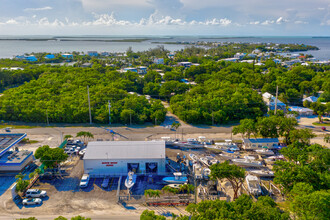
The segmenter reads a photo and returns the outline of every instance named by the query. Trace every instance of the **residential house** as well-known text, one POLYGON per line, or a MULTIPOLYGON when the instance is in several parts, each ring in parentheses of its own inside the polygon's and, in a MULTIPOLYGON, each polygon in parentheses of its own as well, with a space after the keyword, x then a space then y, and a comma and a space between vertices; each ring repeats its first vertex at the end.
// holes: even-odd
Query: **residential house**
POLYGON ((136 72, 138 72, 137 68, 129 67, 126 68, 125 69, 124 67, 123 72, 128 72, 129 71, 138 73, 136 72))
POLYGON ((164 64, 164 58, 155 58, 153 61, 154 64, 164 64))
POLYGON ((190 62, 181 62, 177 63, 178 66, 182 66, 186 68, 187 68, 191 67, 192 63, 190 62))
POLYGON ((288 110, 292 112, 293 112, 293 111, 298 113, 300 117, 301 116, 312 116, 313 114, 313 110, 308 108, 297 106, 289 106, 288 110))
POLYGON ((55 57, 55 55, 53 54, 48 54, 43 58, 48 59, 54 59, 55 57))
POLYGON ((222 59, 218 61, 226 61, 231 62, 235 62, 239 60, 238 58, 224 58, 226 59, 222 59))
POLYGON ((62 58, 63 57, 67 59, 73 59, 73 55, 72 54, 64 53, 66 54, 62 54, 62 58))
MULTIPOLYGON (((269 110, 275 110, 275 105, 276 107, 275 103, 276 97, 275 97, 271 94, 267 92, 265 93, 263 93, 262 96, 263 100, 268 107, 269 110)), ((286 111, 286 105, 284 103, 277 99, 277 109, 280 110, 286 111)))
POLYGON ((250 54, 248 54, 247 57, 249 58, 253 58, 257 57, 257 55, 252 53, 250 54))
POLYGON ((91 67, 92 67, 93 64, 91 63, 84 63, 80 66, 84 68, 91 67))
POLYGON ((98 52, 96 51, 88 51, 87 54, 92 57, 96 57, 99 56, 98 52))
POLYGON ((137 67, 137 72, 140 74, 146 74, 147 72, 147 67, 145 66, 141 66, 137 67))
POLYGON ((25 60, 32 62, 34 62, 38 60, 34 55, 29 55, 31 56, 27 56, 26 55, 25 60))
POLYGON ((246 55, 246 53, 236 53, 234 56, 234 58, 243 59, 246 55))

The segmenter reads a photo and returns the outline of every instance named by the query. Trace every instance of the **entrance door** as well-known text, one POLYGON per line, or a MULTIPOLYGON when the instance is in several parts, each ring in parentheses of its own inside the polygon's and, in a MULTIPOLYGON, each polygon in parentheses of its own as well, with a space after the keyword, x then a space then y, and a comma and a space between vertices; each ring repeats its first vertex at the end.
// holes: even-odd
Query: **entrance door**
POLYGON ((135 173, 139 173, 139 163, 128 163, 127 166, 128 172, 133 171, 135 173))
POLYGON ((158 164, 157 162, 153 162, 151 163, 146 163, 146 173, 157 173, 158 171, 158 164))

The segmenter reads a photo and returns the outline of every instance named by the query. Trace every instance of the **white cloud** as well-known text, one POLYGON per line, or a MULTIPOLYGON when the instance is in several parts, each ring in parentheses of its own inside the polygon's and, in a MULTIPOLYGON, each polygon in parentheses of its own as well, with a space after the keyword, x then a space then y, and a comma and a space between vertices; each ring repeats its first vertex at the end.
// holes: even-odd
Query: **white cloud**
POLYGON ((319 25, 324 26, 327 25, 325 26, 330 26, 330 20, 326 20, 328 21, 323 22, 319 25))
POLYGON ((284 17, 280 17, 276 20, 276 24, 281 24, 289 21, 283 18, 284 17))
POLYGON ((42 18, 37 21, 38 25, 43 26, 51 26, 56 27, 63 26, 61 27, 65 26, 63 22, 57 19, 56 19, 52 22, 49 21, 47 17, 44 17, 42 18))
POLYGON ((260 21, 251 21, 253 22, 249 22, 249 24, 253 25, 257 25, 260 24, 260 21))
POLYGON ((209 20, 208 20, 203 24, 210 25, 216 25, 227 26, 231 24, 233 22, 230 20, 226 18, 220 19, 213 18, 215 19, 209 20))
POLYGON ((304 21, 303 21, 298 20, 293 22, 296 24, 308 24, 308 22, 304 21))
POLYGON ((13 19, 10 19, 6 21, 5 24, 14 25, 18 24, 20 22, 17 22, 17 21, 13 19))
POLYGON ((35 8, 25 8, 23 11, 27 12, 31 12, 40 11, 52 10, 53 8, 49 6, 45 6, 47 7, 35 8))
POLYGON ((322 11, 326 9, 322 7, 320 7, 318 8, 317 9, 322 11))
POLYGON ((267 20, 261 23, 263 25, 268 25, 273 24, 276 22, 273 20, 267 20))

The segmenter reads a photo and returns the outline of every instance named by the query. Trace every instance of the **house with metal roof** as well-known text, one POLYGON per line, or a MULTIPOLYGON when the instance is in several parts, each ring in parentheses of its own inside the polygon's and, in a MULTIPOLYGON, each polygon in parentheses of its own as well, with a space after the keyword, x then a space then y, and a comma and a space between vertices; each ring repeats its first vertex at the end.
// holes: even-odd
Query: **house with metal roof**
POLYGON ((130 170, 138 174, 160 174, 165 173, 165 141, 97 141, 95 142, 89 142, 83 159, 84 163, 84 173, 88 174, 91 176, 117 176, 126 175, 130 170))
POLYGON ((297 106, 289 106, 288 110, 291 112, 296 112, 300 115, 298 116, 312 116, 314 111, 311 109, 303 107, 297 106))
POLYGON ((46 54, 44 58, 47 59, 54 59, 55 57, 55 55, 53 54, 47 54, 47 56, 46 54))
POLYGON ((276 148, 278 145, 279 147, 279 142, 278 138, 251 138, 249 139, 243 139, 243 148, 247 150, 249 150, 261 148, 263 147, 271 149, 276 148))
POLYGON ((310 96, 308 97, 302 99, 303 103, 304 101, 313 102, 317 102, 318 98, 319 97, 312 96, 310 96))

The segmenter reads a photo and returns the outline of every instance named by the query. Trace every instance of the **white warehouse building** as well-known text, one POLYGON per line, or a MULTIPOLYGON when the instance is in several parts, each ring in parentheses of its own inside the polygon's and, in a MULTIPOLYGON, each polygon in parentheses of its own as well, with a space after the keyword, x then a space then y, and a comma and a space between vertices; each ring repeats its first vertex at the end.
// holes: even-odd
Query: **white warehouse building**
POLYGON ((161 174, 165 173, 165 166, 166 162, 165 155, 165 141, 98 141, 96 142, 89 142, 83 159, 84 161, 84 173, 88 174, 91 176, 113 176, 126 175, 130 170, 138 174, 161 174))

